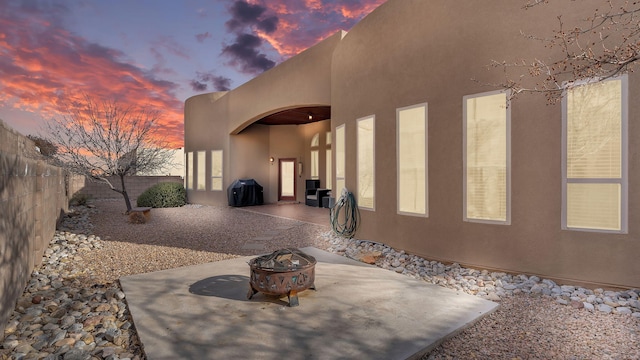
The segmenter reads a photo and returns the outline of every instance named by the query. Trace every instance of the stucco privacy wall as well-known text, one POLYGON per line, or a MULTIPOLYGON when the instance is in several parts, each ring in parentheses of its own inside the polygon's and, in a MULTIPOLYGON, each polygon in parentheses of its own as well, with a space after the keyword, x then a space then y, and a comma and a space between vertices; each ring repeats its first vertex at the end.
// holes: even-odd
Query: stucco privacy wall
POLYGON ((516 61, 521 58, 546 58, 552 55, 541 43, 526 39, 521 33, 547 37, 557 25, 557 15, 563 14, 564 23, 571 24, 589 16, 602 1, 555 1, 524 11, 522 1, 490 0, 481 2, 434 0, 390 0, 374 11, 349 31, 334 51, 332 74, 332 128, 346 123, 346 184, 351 191, 356 192, 356 119, 375 114, 375 211, 361 210, 362 218, 357 238, 378 241, 428 258, 486 268, 529 273, 562 280, 640 287, 640 213, 639 192, 640 168, 638 164, 640 120, 639 74, 629 74, 629 234, 613 234, 561 230, 561 105, 547 105, 543 96, 523 95, 511 103, 511 210, 511 226, 463 222, 463 132, 462 97, 495 89, 481 84, 501 82, 504 78, 501 70, 486 70, 491 60, 516 61), (429 218, 397 215, 396 199, 396 108, 428 102, 428 170, 429 218))
MULTIPOLYGON (((126 176, 124 179, 128 195, 134 205, 137 198, 142 192, 154 185, 164 182, 174 182, 182 184, 184 180, 179 176, 126 176)), ((93 182, 87 179, 84 179, 78 193, 88 195, 93 199, 123 199, 121 194, 110 189, 107 184, 99 182, 93 182)), ((116 176, 108 177, 108 179, 116 189, 121 189, 121 183, 120 178, 116 176)))
POLYGON ((68 200, 81 184, 81 178, 77 176, 70 176, 60 168, 49 165, 41 160, 35 149, 35 145, 31 140, 9 128, 0 119, 0 339, 4 337, 4 328, 19 296, 21 295, 33 268, 40 264, 44 250, 53 236, 60 213, 67 209, 68 200))

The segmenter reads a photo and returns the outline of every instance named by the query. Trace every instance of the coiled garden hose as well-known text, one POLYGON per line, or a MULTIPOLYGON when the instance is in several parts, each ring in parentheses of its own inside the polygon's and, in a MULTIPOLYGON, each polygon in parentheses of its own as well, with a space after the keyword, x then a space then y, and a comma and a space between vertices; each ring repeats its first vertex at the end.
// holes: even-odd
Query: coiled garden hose
POLYGON ((340 197, 330 210, 330 219, 332 230, 338 235, 350 239, 354 237, 358 227, 360 218, 360 215, 356 200, 354 195, 346 189, 343 189, 340 197))

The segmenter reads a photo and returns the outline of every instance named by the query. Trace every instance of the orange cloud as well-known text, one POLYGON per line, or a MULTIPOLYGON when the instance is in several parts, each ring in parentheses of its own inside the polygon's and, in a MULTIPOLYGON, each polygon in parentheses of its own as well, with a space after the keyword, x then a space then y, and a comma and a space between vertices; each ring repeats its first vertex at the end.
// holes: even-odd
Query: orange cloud
POLYGON ((278 26, 275 32, 269 33, 253 29, 259 36, 264 39, 281 55, 285 58, 293 56, 340 30, 348 30, 358 21, 387 0, 364 0, 348 2, 336 0, 268 0, 249 0, 249 4, 265 6, 271 13, 277 14, 278 20, 278 26))
POLYGON ((155 78, 150 72, 131 64, 121 52, 88 41, 47 20, 37 16, 21 16, 11 11, 1 8, 6 5, 0 5, 0 28, 5 29, 0 36, 0 105, 40 114, 44 119, 63 115, 70 99, 80 98, 85 94, 96 100, 116 100, 124 106, 134 105, 159 110, 162 115, 158 135, 164 137, 172 146, 179 147, 183 145, 183 104, 174 94, 177 84, 155 78))

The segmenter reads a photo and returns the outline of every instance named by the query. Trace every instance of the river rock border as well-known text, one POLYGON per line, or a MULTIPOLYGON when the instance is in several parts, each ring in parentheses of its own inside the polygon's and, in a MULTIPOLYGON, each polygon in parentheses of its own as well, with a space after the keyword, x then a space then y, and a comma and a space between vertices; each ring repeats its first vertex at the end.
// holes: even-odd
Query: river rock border
POLYGON ((91 228, 87 217, 92 208, 86 208, 66 214, 60 229, 76 229, 78 233, 66 231, 57 231, 45 252, 40 268, 33 272, 24 292, 18 300, 15 308, 5 329, 5 336, 0 351, 0 359, 27 360, 140 360, 145 358, 137 338, 125 299, 125 295, 118 283, 103 284, 92 281, 92 273, 74 266, 74 262, 80 260, 82 252, 102 248, 102 242, 99 237, 87 234, 91 228))
POLYGON ((575 308, 606 313, 625 314, 640 318, 640 289, 634 289, 619 291, 608 291, 600 288, 592 289, 569 285, 559 285, 551 280, 523 274, 518 275, 465 268, 456 263, 448 265, 435 261, 428 261, 418 256, 407 254, 402 250, 398 251, 386 245, 363 240, 346 239, 329 232, 324 234, 326 240, 331 244, 329 251, 360 261, 368 263, 431 283, 494 301, 499 301, 502 297, 523 294, 534 296, 548 296, 554 298, 557 303, 575 308))

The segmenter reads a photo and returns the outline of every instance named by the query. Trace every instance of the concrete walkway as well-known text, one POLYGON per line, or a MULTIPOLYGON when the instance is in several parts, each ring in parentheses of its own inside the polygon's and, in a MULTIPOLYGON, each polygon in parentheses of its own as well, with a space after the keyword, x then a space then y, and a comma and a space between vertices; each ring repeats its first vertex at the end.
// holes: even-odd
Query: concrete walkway
POLYGON ((247 301, 250 268, 247 263, 252 257, 248 257, 125 277, 120 281, 146 354, 150 360, 177 359, 397 359, 418 358, 436 346, 445 338, 461 330, 497 308, 498 304, 358 262, 314 248, 303 248, 304 252, 317 258, 315 290, 309 290, 299 293, 299 307, 288 307, 286 297, 279 299, 259 293, 247 301))

